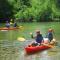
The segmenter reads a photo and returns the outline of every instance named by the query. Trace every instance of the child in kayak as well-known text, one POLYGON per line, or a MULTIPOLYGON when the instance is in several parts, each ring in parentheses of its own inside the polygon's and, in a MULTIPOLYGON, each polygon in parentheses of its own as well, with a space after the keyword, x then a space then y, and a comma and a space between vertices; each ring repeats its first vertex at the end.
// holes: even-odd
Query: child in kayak
POLYGON ((7 20, 6 22, 6 27, 9 28, 10 28, 10 24, 7 20))
POLYGON ((36 42, 37 43, 33 42, 32 45, 37 45, 42 43, 43 39, 42 33, 41 35, 39 30, 37 31, 36 32, 36 36, 34 37, 32 33, 31 36, 33 38, 35 38, 36 42))
POLYGON ((47 37, 50 42, 53 40, 53 31, 54 30, 50 29, 48 31, 47 37))

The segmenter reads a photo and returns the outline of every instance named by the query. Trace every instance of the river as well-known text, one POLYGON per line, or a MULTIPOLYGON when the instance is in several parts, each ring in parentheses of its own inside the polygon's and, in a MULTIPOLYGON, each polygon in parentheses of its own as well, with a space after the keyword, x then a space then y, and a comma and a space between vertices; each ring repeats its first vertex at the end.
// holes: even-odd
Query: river
POLYGON ((9 31, 0 31, 0 60, 60 60, 60 22, 45 22, 41 23, 19 23, 20 27, 20 29, 19 30, 9 31), (35 36, 35 32, 38 28, 40 30, 44 38, 45 36, 46 35, 49 28, 55 29, 54 30, 54 37, 58 42, 58 43, 54 48, 40 52, 35 54, 29 55, 26 54, 24 48, 25 47, 31 42, 33 41, 33 40, 30 35, 31 31, 35 36), (19 37, 24 37, 25 39, 25 41, 18 41, 17 38, 19 37))

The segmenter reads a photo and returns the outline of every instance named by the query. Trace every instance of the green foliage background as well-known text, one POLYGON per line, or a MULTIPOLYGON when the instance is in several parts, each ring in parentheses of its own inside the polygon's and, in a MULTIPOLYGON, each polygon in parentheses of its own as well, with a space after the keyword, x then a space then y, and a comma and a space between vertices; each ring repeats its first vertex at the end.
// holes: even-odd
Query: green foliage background
POLYGON ((0 0, 0 18, 13 18, 11 19, 15 18, 17 20, 22 21, 26 22, 25 21, 29 22, 30 20, 30 22, 35 21, 60 21, 60 0, 0 0))

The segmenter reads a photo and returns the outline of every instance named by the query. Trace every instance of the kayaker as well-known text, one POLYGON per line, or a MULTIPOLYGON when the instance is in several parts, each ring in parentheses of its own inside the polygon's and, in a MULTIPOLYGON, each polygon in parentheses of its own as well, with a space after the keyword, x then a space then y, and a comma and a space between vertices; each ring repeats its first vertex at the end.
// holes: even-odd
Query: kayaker
MULTIPOLYGON (((39 30, 36 31, 36 36, 33 36, 33 34, 31 34, 32 39, 33 38, 35 38, 36 42, 35 44, 37 45, 38 44, 36 43, 41 44, 43 40, 43 37, 39 30)), ((34 44, 33 42, 32 44, 34 44)))
POLYGON ((53 30, 51 29, 48 30, 47 38, 48 38, 50 42, 53 40, 53 30))
POLYGON ((15 27, 18 27, 17 23, 15 21, 13 26, 15 27))
POLYGON ((10 24, 7 20, 6 22, 6 27, 9 28, 10 28, 10 24))

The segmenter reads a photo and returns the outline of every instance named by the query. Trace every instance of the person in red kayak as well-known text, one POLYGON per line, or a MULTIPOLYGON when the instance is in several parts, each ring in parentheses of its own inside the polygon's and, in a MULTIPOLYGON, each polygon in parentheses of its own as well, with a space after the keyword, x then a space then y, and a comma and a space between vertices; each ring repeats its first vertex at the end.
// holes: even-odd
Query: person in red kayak
POLYGON ((43 37, 39 30, 36 31, 36 36, 32 36, 34 35, 31 33, 31 37, 34 38, 35 38, 36 42, 37 43, 33 42, 32 45, 37 45, 42 43, 43 39, 43 37))
POLYGON ((53 40, 53 29, 49 29, 48 32, 47 37, 50 42, 53 40))
POLYGON ((7 20, 6 22, 6 27, 9 28, 10 28, 10 24, 7 20))
POLYGON ((46 38, 44 38, 42 44, 51 44, 49 43, 54 42, 53 39, 53 30, 50 28, 48 31, 48 35, 47 33, 46 38))

